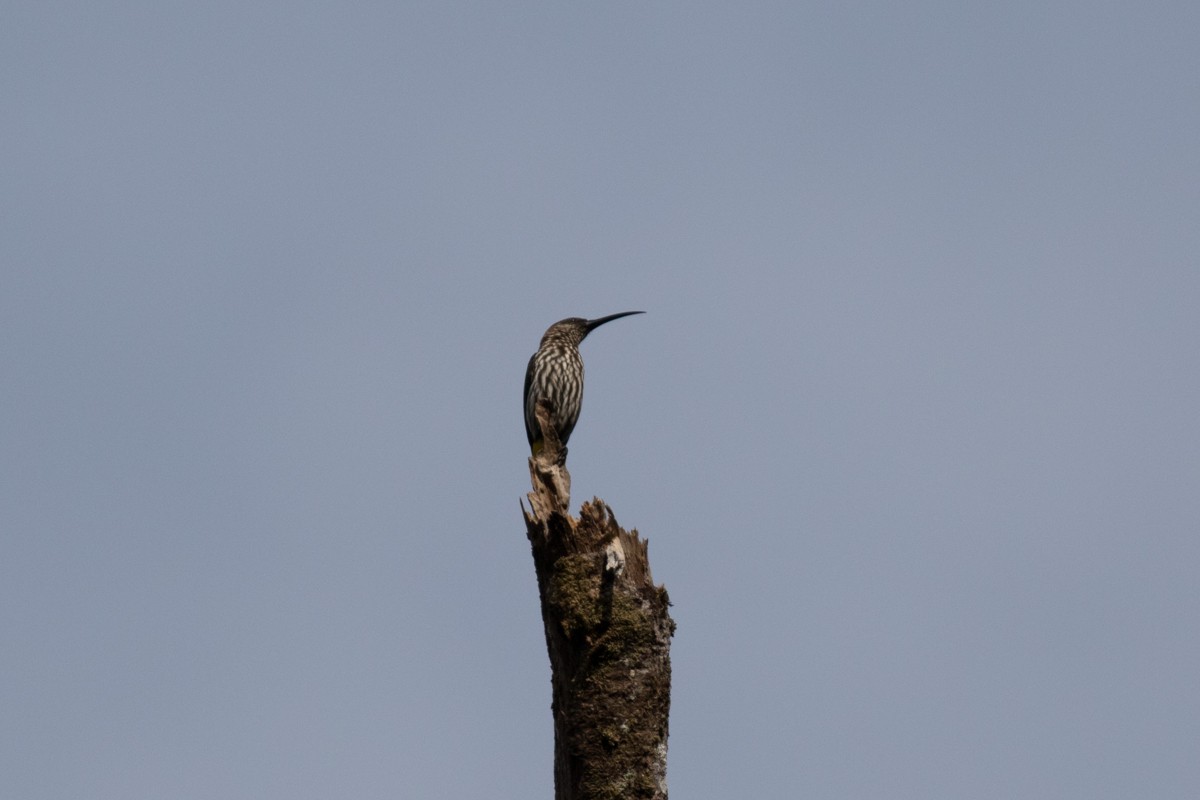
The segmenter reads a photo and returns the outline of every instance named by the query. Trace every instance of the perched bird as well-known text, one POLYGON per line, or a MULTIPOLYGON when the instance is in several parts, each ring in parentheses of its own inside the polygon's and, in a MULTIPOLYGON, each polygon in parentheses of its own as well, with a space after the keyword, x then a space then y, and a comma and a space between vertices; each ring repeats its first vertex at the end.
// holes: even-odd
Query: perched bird
POLYGON ((568 318, 555 323, 544 334, 538 349, 529 360, 524 385, 524 415, 527 435, 533 456, 540 454, 545 444, 535 414, 538 401, 544 399, 550 400, 552 422, 564 449, 561 458, 565 459, 566 444, 579 418, 582 403, 584 368, 578 348, 583 339, 594 329, 615 319, 644 312, 631 310, 591 320, 580 318, 568 318))

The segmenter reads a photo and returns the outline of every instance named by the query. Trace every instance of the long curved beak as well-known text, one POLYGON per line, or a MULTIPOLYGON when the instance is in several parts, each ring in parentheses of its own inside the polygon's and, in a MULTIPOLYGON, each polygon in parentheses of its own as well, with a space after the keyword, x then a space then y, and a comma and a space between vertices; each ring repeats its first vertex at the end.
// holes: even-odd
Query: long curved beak
POLYGON ((590 332, 601 325, 619 318, 637 314, 647 313, 643 311, 627 311, 587 321, 585 325, 586 331, 590 332))

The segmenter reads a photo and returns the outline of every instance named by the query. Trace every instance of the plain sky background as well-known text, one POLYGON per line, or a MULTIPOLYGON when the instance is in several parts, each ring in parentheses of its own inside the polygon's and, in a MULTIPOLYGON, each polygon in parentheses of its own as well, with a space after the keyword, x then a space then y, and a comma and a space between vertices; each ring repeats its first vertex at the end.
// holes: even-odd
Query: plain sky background
POLYGON ((558 318, 647 310, 599 330, 583 345, 589 379, 583 416, 570 444, 575 503, 598 494, 649 541, 654 573, 676 603, 669 781, 674 798, 1155 798, 1200 798, 1200 3, 1042 2, 1005 3, 101 3, 6 2, 0 10, 0 790, 2 800, 436 798, 551 797, 550 673, 518 499, 529 489, 520 395, 526 359, 558 318))

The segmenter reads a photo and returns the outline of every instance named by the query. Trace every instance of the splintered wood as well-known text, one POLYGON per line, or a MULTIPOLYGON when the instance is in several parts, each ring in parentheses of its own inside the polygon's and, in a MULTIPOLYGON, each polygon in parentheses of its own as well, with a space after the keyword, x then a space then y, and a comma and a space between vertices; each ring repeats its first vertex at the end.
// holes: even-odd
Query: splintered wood
POLYGON ((529 460, 532 490, 527 496, 531 509, 522 508, 537 575, 544 628, 552 672, 556 800, 587 800, 618 797, 666 800, 666 762, 671 671, 669 649, 675 626, 668 613, 669 601, 665 588, 653 584, 646 541, 619 526, 610 507, 597 497, 581 506, 579 519, 569 516, 570 477, 565 465, 565 451, 551 425, 547 408, 540 403, 536 413, 544 438, 544 450, 529 460))

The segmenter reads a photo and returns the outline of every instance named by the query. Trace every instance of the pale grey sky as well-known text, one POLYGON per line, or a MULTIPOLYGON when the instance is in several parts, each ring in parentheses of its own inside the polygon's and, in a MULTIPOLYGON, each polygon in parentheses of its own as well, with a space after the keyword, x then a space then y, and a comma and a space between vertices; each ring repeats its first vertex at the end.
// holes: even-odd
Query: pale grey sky
POLYGON ((598 494, 650 541, 653 570, 676 604, 669 785, 675 798, 1194 798, 1200 795, 1200 420, 1200 7, 1193 3, 603 3, 246 3, 6 3, 0 17, 0 562, 0 798, 19 800, 551 797, 550 685, 534 576, 517 501, 528 485, 519 395, 525 364, 547 324, 566 316, 646 310, 587 339, 588 395, 570 450, 576 503, 598 494))

